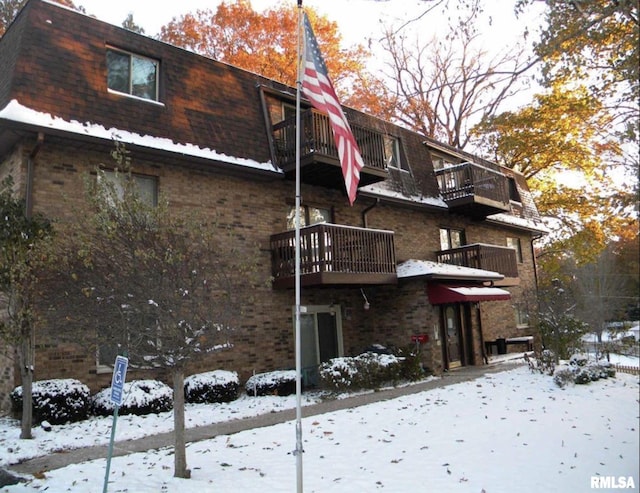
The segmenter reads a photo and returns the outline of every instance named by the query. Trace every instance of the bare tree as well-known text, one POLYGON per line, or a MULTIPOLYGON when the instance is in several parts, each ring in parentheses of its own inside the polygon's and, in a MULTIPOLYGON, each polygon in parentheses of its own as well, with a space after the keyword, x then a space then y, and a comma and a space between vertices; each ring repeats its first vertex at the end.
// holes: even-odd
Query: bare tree
POLYGON ((590 326, 591 330, 596 333, 600 342, 606 322, 621 318, 629 300, 627 295, 631 277, 624 271, 619 263, 612 244, 609 244, 598 256, 594 261, 576 267, 574 279, 577 301, 577 315, 590 326))
POLYGON ((496 114, 505 100, 522 88, 519 84, 523 74, 533 67, 537 61, 526 58, 524 48, 512 47, 509 52, 490 57, 485 51, 475 47, 478 36, 474 26, 477 14, 481 9, 479 2, 473 0, 468 8, 467 15, 460 18, 445 37, 435 38, 426 43, 417 37, 413 41, 401 32, 404 28, 387 29, 381 45, 389 57, 385 75, 391 80, 395 90, 397 108, 396 115, 399 122, 414 130, 459 148, 464 148, 469 142, 469 131, 471 126, 488 117, 496 114))
POLYGON ((50 295, 47 313, 51 320, 64 320, 67 328, 80 331, 88 326, 95 328, 95 341, 102 350, 115 347, 121 354, 125 353, 136 367, 164 369, 172 376, 174 400, 175 476, 185 478, 191 475, 187 467, 184 428, 184 376, 189 363, 227 345, 231 328, 236 328, 241 311, 240 297, 253 287, 254 260, 259 256, 252 245, 246 245, 213 221, 200 215, 177 215, 162 199, 158 205, 148 203, 138 189, 123 148, 117 149, 120 171, 109 176, 99 170, 90 184, 89 199, 92 206, 86 220, 69 225, 69 234, 61 235, 57 257, 66 260, 58 262, 57 272, 51 272, 61 286, 50 295))

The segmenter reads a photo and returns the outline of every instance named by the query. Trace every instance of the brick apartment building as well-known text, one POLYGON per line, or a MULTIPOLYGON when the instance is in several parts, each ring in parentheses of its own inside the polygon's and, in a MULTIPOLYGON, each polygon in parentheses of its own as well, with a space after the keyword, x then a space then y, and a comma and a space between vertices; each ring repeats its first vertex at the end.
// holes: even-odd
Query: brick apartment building
MULTIPOLYGON (((10 174, 30 210, 44 212, 48 217, 68 220, 83 201, 83 182, 98 165, 108 166, 114 138, 124 143, 131 153, 135 178, 151 197, 163 194, 175 208, 196 209, 242 231, 245 241, 258 245, 263 286, 251 292, 251 302, 230 349, 213 354, 192 372, 221 368, 238 371, 243 379, 254 372, 295 367, 292 214, 295 196, 295 90, 269 79, 114 26, 43 0, 29 0, 0 41, 0 180, 10 174)), ((482 365, 497 340, 515 342, 534 334, 527 317, 535 308, 536 276, 532 242, 545 232, 523 175, 346 107, 345 111, 365 162, 355 205, 348 204, 335 148, 326 117, 316 111, 303 99, 301 173, 304 220, 302 231, 302 304, 308 308, 302 319, 304 378, 312 378, 314 366, 334 356, 358 354, 373 344, 404 346, 419 343, 424 366, 438 373, 461 365, 482 365)), ((110 384, 111 362, 75 347, 37 339, 35 379, 78 378, 95 391, 110 384)), ((5 396, 20 380, 8 347, 0 358, 0 395, 5 396)), ((130 370, 130 379, 146 372, 130 370)))

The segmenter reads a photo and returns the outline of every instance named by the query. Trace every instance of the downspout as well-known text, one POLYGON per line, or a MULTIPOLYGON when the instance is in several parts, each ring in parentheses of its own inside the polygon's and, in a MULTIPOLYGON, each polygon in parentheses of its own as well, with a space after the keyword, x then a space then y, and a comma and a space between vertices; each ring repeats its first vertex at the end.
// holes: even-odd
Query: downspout
POLYGON ((32 216, 33 210, 33 201, 34 161, 44 141, 44 132, 38 132, 36 144, 28 156, 27 165, 25 208, 25 215, 29 220, 32 216))
POLYGON ((379 202, 380 204, 380 199, 376 198, 374 202, 369 206, 363 210, 362 215, 362 223, 364 228, 368 228, 367 214, 373 209, 378 206, 379 202))

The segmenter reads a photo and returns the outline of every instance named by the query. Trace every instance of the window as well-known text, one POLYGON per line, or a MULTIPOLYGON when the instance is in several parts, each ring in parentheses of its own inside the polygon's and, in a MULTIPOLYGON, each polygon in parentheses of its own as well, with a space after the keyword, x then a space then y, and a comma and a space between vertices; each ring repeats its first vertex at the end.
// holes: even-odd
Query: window
POLYGON ((517 328, 529 328, 529 314, 527 309, 525 305, 519 304, 514 305, 514 310, 517 328))
POLYGON ((157 181, 156 177, 134 174, 129 174, 108 170, 103 170, 98 176, 99 180, 102 178, 113 187, 113 190, 120 201, 124 197, 125 180, 131 179, 134 183, 136 191, 143 203, 150 206, 157 207, 157 181))
MULTIPOLYGON (((309 225, 321 223, 332 223, 332 211, 328 208, 322 208, 304 205, 302 205, 300 212, 300 226, 303 227, 309 225)), ((295 229, 295 207, 292 207, 287 216, 287 229, 295 229)))
POLYGON ((283 102, 282 109, 282 120, 286 120, 295 118, 297 116, 296 113, 296 106, 290 104, 284 103, 283 102))
POLYGON ((466 242, 464 230, 447 228, 440 228, 440 246, 441 250, 447 250, 451 249, 458 248, 466 244, 466 242))
POLYGON ((460 158, 457 159, 453 157, 441 155, 435 153, 431 153, 431 158, 434 166, 434 170, 438 170, 454 166, 462 162, 460 158))
POLYGON ((161 331, 154 316, 150 314, 132 314, 125 311, 123 315, 129 318, 130 325, 138 328, 133 328, 122 332, 121 336, 123 340, 116 342, 109 342, 101 341, 98 346, 96 354, 96 361, 98 372, 102 372, 109 371, 113 366, 117 355, 121 355, 126 350, 130 347, 135 347, 137 354, 141 355, 141 361, 137 364, 132 364, 133 367, 149 367, 153 366, 153 361, 158 353, 158 350, 162 345, 161 331), (132 320, 136 320, 135 324, 132 320))
POLYGON ((388 167, 397 169, 406 173, 410 173, 407 163, 403 162, 400 156, 399 140, 393 136, 385 135, 384 138, 384 148, 386 164, 388 167))
POLYGON ((509 197, 511 201, 517 202, 521 202, 520 194, 519 193, 515 179, 511 177, 508 178, 509 188, 509 197))
POLYGON ((523 262, 522 250, 521 247, 520 239, 516 237, 508 237, 507 236, 506 241, 507 246, 516 250, 516 258, 519 264, 523 262))
POLYGON ((107 80, 109 89, 115 91, 144 99, 158 101, 158 77, 159 61, 148 58, 113 49, 107 49, 106 60, 107 58, 107 80))

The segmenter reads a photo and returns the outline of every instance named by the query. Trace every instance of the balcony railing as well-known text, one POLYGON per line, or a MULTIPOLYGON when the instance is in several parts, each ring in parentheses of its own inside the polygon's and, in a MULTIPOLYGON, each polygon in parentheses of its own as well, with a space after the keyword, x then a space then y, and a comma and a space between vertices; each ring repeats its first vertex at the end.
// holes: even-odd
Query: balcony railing
MULTIPOLYGON (((392 284, 397 282, 394 242, 394 233, 389 231, 359 228, 323 223, 300 228, 301 285, 362 284, 392 284)), ((271 236, 272 268, 275 287, 293 287, 295 280, 295 231, 292 230, 271 236)))
POLYGON ((507 278, 518 278, 518 273, 516 255, 516 250, 512 248, 483 244, 472 244, 452 249, 440 251, 436 253, 438 262, 447 264, 473 268, 496 272, 501 274, 507 278))
MULTIPOLYGON (((328 116, 315 110, 307 110, 301 113, 301 141, 300 145, 301 167, 322 163, 330 165, 340 171, 339 158, 328 116)), ((383 134, 374 130, 355 124, 350 124, 355 139, 358 145, 365 166, 361 172, 361 184, 371 183, 386 178, 386 158, 384 138, 383 134)), ((296 152, 296 118, 292 117, 273 125, 273 137, 275 150, 276 164, 287 172, 295 168, 296 152)))
POLYGON ((440 169, 435 171, 442 197, 452 209, 462 209, 472 215, 485 217, 494 213, 509 211, 509 199, 508 180, 506 176, 498 171, 473 163, 467 162, 461 164, 440 169))

